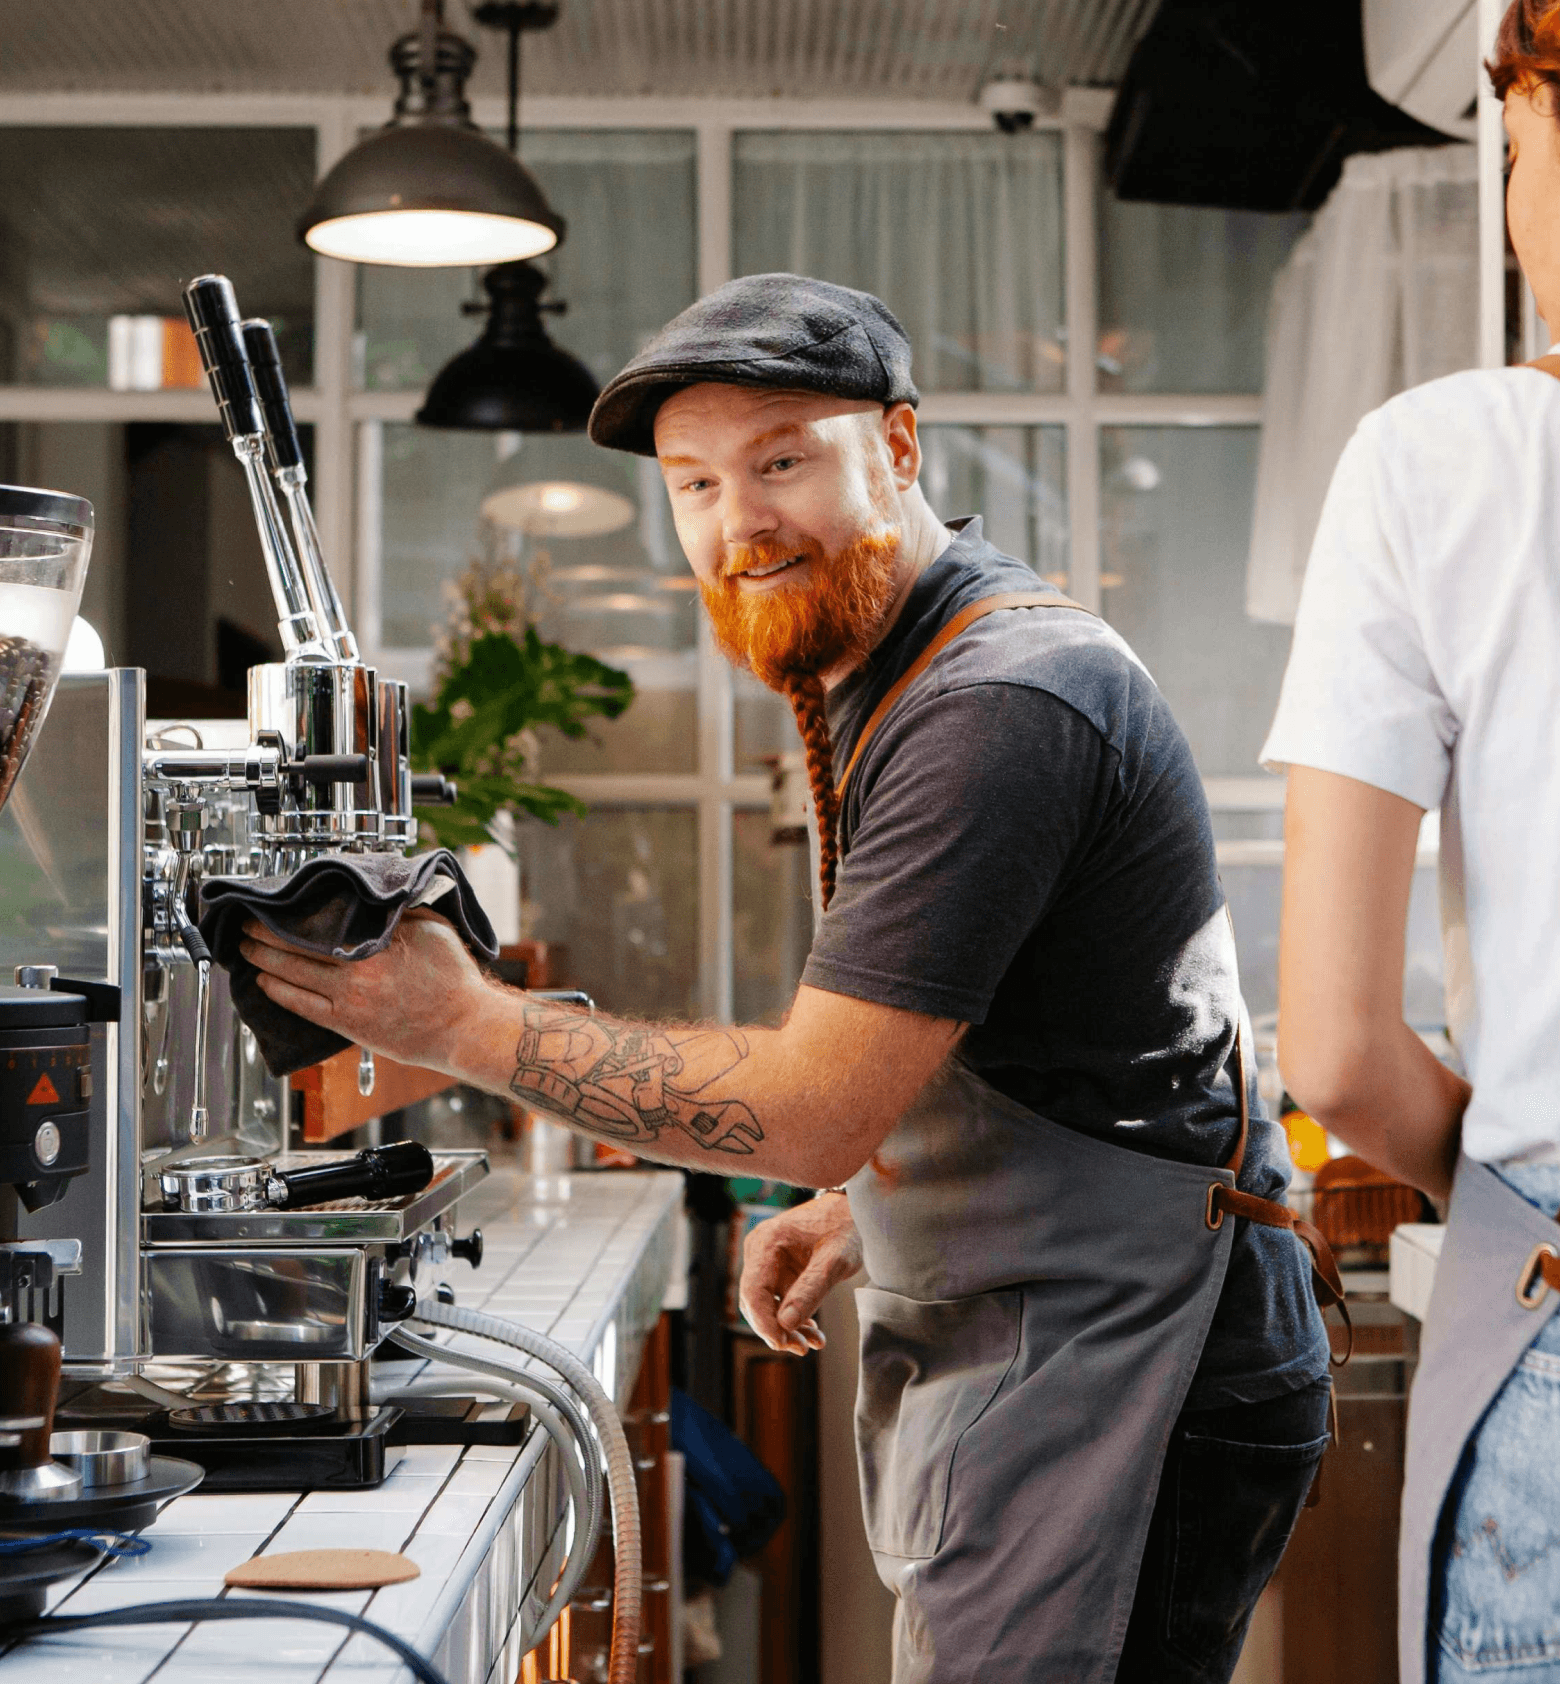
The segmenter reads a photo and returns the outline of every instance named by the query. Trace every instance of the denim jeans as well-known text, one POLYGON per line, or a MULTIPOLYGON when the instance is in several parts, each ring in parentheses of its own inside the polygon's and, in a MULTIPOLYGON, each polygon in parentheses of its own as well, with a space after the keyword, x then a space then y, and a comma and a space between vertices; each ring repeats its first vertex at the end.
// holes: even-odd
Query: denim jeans
POLYGON ((1327 1444, 1331 1380, 1324 1377, 1298 1390, 1261 1403, 1182 1413, 1172 1432, 1118 1673, 1117 1684, 1225 1684, 1234 1671, 1258 1597, 1279 1564, 1327 1444))
MULTIPOLYGON (((1560 1315, 1551 1314, 1490 1405, 1463 1452, 1440 1518, 1431 1568, 1427 1684, 1458 1684, 1511 1679, 1513 1684, 1560 1684, 1560 1315)), ((1502 1165, 1497 1172, 1533 1204, 1551 1216, 1560 1210, 1560 1165, 1502 1165)))

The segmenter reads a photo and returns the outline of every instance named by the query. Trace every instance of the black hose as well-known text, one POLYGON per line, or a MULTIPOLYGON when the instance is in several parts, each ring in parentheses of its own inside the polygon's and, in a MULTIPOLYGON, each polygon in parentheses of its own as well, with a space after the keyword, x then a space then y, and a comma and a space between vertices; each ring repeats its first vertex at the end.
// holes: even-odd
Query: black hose
POLYGON ((370 1636, 392 1650, 423 1684, 448 1684, 444 1677, 432 1664, 399 1637, 362 1616, 337 1609, 290 1599, 212 1599, 185 1599, 135 1605, 84 1615, 52 1615, 0 1628, 0 1639, 15 1641, 57 1633, 108 1626, 194 1622, 264 1618, 298 1618, 330 1623, 370 1636))

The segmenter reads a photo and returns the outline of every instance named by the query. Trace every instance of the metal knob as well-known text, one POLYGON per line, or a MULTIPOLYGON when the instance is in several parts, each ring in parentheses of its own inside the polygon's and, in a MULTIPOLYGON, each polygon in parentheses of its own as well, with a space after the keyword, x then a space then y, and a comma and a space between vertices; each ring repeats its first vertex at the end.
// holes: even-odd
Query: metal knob
POLYGON ((400 1321, 411 1315, 416 1306, 416 1293, 412 1287, 391 1281, 384 1281, 379 1289, 378 1312, 381 1323, 400 1321))
POLYGON ((483 1255, 483 1237, 480 1228, 474 1228, 469 1235, 462 1239, 452 1239, 450 1243, 450 1253, 467 1261, 474 1269, 480 1267, 483 1255))
POLYGON ((26 988, 48 990, 52 982, 59 974, 57 966, 46 964, 28 964, 16 966, 13 972, 15 985, 26 988))

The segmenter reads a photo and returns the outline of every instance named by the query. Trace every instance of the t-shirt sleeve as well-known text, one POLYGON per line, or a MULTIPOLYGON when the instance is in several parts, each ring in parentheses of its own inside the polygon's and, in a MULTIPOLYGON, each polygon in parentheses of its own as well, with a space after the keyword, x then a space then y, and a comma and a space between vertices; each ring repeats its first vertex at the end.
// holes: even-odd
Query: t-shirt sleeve
POLYGON ((872 780, 863 790, 860 819, 840 868, 833 903, 820 921, 802 981, 810 986, 936 1017, 981 1024, 1001 978, 1051 902, 1098 806, 1101 778, 1109 778, 1116 757, 1084 717, 1048 692, 1015 683, 988 682, 953 690, 903 707, 884 725, 872 780))
POLYGON ((1396 794, 1428 810, 1440 806, 1458 730, 1457 720, 1434 676, 1415 606, 1407 532, 1388 476, 1382 432, 1367 419, 1345 449, 1331 483, 1307 566, 1290 655, 1275 719, 1260 757, 1273 771, 1296 764, 1341 774, 1396 794))

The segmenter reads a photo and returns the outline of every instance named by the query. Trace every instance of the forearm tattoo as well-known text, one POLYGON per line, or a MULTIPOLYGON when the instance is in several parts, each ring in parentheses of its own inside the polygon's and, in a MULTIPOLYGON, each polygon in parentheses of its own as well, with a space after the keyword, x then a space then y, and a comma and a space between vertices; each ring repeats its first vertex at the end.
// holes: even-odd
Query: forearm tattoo
POLYGON ((701 1149, 746 1156, 764 1139, 763 1131, 750 1108, 738 1099, 720 1097, 726 1078, 749 1055, 749 1044, 740 1031, 714 1028, 671 1029, 625 1025, 542 1004, 525 1004, 521 1013, 522 1027, 510 1089, 520 1101, 630 1149, 653 1145, 667 1129, 679 1130, 701 1149))

